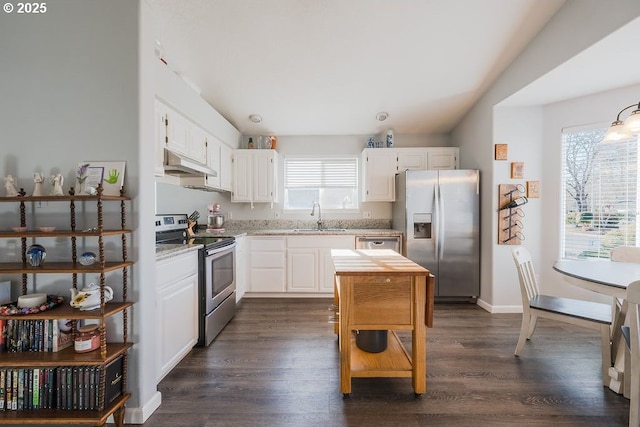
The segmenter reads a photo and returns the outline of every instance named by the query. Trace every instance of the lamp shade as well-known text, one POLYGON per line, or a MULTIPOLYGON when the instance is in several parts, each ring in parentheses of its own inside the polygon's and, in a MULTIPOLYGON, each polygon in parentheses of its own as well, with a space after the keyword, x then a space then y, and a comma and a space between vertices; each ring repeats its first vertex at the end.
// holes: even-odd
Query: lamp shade
POLYGON ((624 131, 628 132, 629 134, 636 135, 640 133, 640 109, 636 109, 636 110, 632 112, 630 116, 624 121, 624 131))
POLYGON ((632 138, 633 135, 625 129, 624 123, 621 121, 614 121, 607 131, 602 141, 603 142, 607 142, 618 141, 632 138))

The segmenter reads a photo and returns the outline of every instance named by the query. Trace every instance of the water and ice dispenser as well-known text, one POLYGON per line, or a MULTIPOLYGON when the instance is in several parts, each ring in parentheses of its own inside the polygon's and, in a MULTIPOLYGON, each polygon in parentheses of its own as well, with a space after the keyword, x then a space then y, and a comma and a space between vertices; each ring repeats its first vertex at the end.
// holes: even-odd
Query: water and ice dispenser
POLYGON ((432 235, 432 213, 414 213, 413 216, 414 239, 431 239, 432 235))

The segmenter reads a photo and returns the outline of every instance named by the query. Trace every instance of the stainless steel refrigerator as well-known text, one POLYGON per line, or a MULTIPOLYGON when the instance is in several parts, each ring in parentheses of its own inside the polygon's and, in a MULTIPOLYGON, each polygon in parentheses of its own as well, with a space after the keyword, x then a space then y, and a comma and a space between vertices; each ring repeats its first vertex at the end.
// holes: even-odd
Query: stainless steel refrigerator
POLYGON ((396 174, 396 200, 393 205, 392 228, 403 231, 403 255, 431 271, 436 277, 436 298, 442 300, 475 300, 479 295, 480 288, 479 177, 479 170, 411 170, 396 174))

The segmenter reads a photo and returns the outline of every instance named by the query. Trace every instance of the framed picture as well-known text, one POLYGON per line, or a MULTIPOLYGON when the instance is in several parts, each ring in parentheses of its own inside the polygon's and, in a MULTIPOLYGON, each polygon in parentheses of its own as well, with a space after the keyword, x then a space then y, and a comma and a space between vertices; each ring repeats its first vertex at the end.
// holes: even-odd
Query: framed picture
POLYGON ((524 162, 512 162, 511 165, 511 178, 514 179, 523 179, 524 175, 524 162))
POLYGON ((540 182, 538 181, 527 181, 526 185, 527 193, 527 197, 530 198, 540 198, 540 182))
POLYGON ((494 155, 495 160, 507 160, 508 148, 508 144, 495 144, 495 157, 494 155))
POLYGON ((84 161, 79 164, 78 173, 83 168, 83 173, 78 175, 78 181, 80 185, 79 191, 84 192, 90 187, 95 188, 101 183, 103 187, 103 195, 119 196, 124 183, 125 165, 125 161, 84 161))

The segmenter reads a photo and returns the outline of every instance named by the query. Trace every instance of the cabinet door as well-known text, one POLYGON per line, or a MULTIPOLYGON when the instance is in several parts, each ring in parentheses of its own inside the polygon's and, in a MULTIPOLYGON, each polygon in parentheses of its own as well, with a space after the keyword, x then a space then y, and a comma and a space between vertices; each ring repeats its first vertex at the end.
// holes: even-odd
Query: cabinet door
POLYGON ((245 294, 247 287, 247 269, 248 265, 247 260, 246 238, 244 236, 236 237, 236 248, 235 267, 236 279, 235 277, 236 285, 236 301, 239 302, 245 294))
POLYGON ((248 150, 235 150, 233 156, 233 179, 232 202, 248 202, 252 201, 253 160, 251 154, 248 150))
POLYGON ((277 202, 276 191, 276 176, 275 151, 271 150, 254 150, 253 177, 253 201, 258 202, 277 202))
POLYGON ((157 296, 157 323, 160 336, 157 347, 157 352, 158 382, 175 367, 197 342, 198 336, 198 325, 197 321, 198 305, 198 278, 196 273, 161 289, 157 296))
POLYGON ((189 131, 189 136, 187 140, 187 156, 196 161, 202 164, 207 164, 207 149, 208 135, 203 129, 189 122, 188 121, 189 131))
POLYGON ((319 264, 319 258, 318 249, 312 248, 295 248, 287 250, 287 291, 292 292, 318 292, 319 264))
POLYGON ((167 143, 167 132, 166 115, 167 111, 162 104, 156 101, 155 106, 155 129, 154 160, 154 168, 155 176, 164 176, 164 150, 167 143))
POLYGON ((167 117, 167 133, 168 139, 167 144, 167 148, 179 154, 188 155, 189 143, 188 141, 190 136, 188 121, 182 116, 176 112, 168 108, 166 115, 167 117))
POLYGON ((459 169, 459 148, 455 147, 440 147, 438 148, 428 148, 428 160, 427 169, 433 170, 434 169, 459 169))
POLYGON ((355 236, 351 235, 349 236, 336 236, 326 237, 324 242, 320 242, 319 257, 320 272, 318 290, 322 293, 334 293, 334 268, 333 261, 331 257, 331 249, 355 249, 355 236))
POLYGON ((223 190, 232 191, 232 153, 233 151, 230 147, 223 143, 220 143, 220 165, 218 170, 219 182, 219 188, 223 190))
POLYGON ((285 255, 286 249, 284 237, 253 237, 249 239, 250 257, 249 287, 252 292, 277 292, 281 293, 286 291, 286 273, 285 266, 286 262, 285 255))
POLYGON ((401 148, 397 150, 397 171, 416 170, 423 170, 427 169, 428 155, 427 149, 421 148, 413 148, 409 149, 401 148))
POLYGON ((206 163, 209 168, 217 172, 217 176, 207 176, 207 184, 211 186, 216 188, 220 188, 220 148, 222 144, 219 140, 212 135, 208 134, 206 135, 207 151, 207 159, 206 163))
POLYGON ((363 170, 363 201, 395 201, 395 177, 397 160, 395 150, 387 149, 365 149, 362 156, 363 170))

